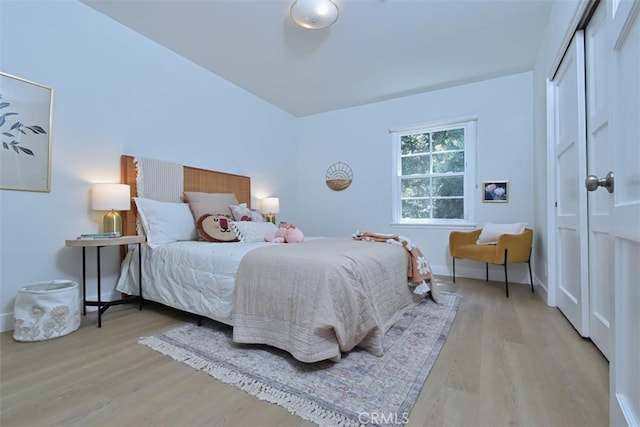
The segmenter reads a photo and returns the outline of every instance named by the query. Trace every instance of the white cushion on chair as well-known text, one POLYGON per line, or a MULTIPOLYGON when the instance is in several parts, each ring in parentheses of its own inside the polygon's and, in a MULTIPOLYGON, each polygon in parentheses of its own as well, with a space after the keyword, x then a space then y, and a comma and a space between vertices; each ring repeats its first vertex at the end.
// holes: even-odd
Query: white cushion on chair
POLYGON ((481 233, 476 243, 476 244, 481 245, 496 244, 499 237, 503 234, 520 234, 525 230, 526 223, 498 224, 490 223, 486 223, 482 229, 481 233))

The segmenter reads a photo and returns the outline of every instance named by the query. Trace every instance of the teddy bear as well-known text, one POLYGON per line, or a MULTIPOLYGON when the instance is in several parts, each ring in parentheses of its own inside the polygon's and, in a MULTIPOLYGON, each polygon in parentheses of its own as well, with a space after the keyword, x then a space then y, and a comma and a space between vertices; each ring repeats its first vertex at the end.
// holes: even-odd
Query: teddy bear
POLYGON ((266 236, 264 241, 275 243, 302 243, 304 239, 304 235, 302 231, 293 224, 281 224, 275 234, 266 236))

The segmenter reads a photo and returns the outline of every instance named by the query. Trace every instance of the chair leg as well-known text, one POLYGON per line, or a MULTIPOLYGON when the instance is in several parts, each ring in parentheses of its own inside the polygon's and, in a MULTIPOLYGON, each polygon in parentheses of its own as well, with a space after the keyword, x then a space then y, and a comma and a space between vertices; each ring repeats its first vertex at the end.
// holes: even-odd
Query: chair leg
POLYGON ((508 299, 509 295, 508 281, 507 270, 507 265, 505 262, 504 266, 505 274, 505 282, 506 296, 508 299))
POLYGON ((507 251, 505 248, 504 264, 505 278, 505 282, 506 296, 508 299, 509 295, 508 281, 507 266, 507 251))
POLYGON ((488 263, 486 263, 486 281, 488 281, 488 263))
POLYGON ((528 264, 530 278, 531 288, 531 292, 534 293, 534 286, 532 277, 532 273, 530 260, 529 259, 528 264))
POLYGON ((453 265, 453 283, 455 283, 455 257, 452 257, 453 265))

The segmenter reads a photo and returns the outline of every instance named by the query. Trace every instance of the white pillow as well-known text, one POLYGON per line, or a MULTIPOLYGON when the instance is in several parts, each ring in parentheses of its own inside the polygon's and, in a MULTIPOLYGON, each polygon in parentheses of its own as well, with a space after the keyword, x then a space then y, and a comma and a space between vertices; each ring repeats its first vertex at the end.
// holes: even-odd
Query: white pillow
POLYGON ((232 222, 232 228, 234 229, 239 240, 244 243, 263 242, 265 241, 265 237, 270 234, 274 234, 279 229, 276 225, 270 222, 239 221, 232 222))
POLYGON ((496 244, 498 239, 500 235, 505 234, 519 234, 523 232, 525 228, 526 223, 500 224, 486 223, 482 229, 481 233, 476 243, 479 245, 496 244))
POLYGON ((163 202, 151 199, 134 197, 143 228, 147 238, 147 244, 152 248, 165 243, 169 243, 182 240, 195 240, 197 236, 194 219, 188 204, 184 203, 163 202))
POLYGON ((256 210, 248 208, 246 202, 238 205, 230 205, 229 207, 233 215, 233 219, 236 221, 248 221, 265 222, 265 219, 262 213, 256 210))

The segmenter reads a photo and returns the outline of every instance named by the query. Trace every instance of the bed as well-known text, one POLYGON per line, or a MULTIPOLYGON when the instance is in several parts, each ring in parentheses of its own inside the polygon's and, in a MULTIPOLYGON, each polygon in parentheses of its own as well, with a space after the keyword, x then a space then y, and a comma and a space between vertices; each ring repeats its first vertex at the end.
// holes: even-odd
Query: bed
MULTIPOLYGON (((238 343, 270 345, 287 351, 300 361, 313 362, 327 359, 339 361, 342 353, 360 347, 376 355, 383 354, 382 337, 403 313, 421 300, 413 292, 407 281, 408 252, 400 245, 355 240, 348 236, 331 238, 308 238, 300 244, 275 244, 256 239, 239 242, 217 243, 189 240, 143 245, 143 295, 146 299, 230 325, 233 329, 233 340, 238 343)), ((251 206, 251 181, 249 177, 183 166, 184 192, 233 193, 239 202, 251 206)), ((136 249, 132 248, 125 256, 117 290, 130 295, 137 294, 138 263, 136 249)), ((138 179, 133 156, 121 156, 121 182, 131 186, 132 197, 138 197, 138 179)), ((135 202, 131 210, 123 213, 123 230, 125 235, 137 234, 137 207, 135 202)), ((249 226, 248 222, 237 225, 249 226)))

